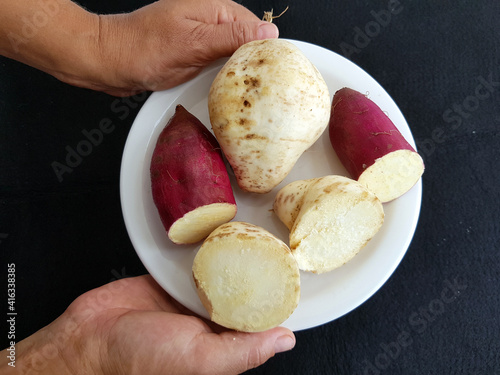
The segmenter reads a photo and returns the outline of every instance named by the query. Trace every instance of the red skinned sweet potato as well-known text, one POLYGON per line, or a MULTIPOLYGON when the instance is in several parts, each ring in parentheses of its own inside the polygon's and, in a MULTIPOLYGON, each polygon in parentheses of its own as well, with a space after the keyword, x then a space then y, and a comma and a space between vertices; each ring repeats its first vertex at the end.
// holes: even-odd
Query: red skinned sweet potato
POLYGON ((171 241, 178 244, 187 244, 199 242, 209 235, 216 227, 233 219, 236 214, 237 208, 229 178, 217 140, 201 122, 181 105, 177 105, 175 113, 160 134, 151 159, 150 171, 153 199, 165 228, 171 241))
POLYGON ((352 178, 357 180, 374 193, 383 202, 387 202, 397 198, 407 192, 419 179, 424 171, 424 164, 422 158, 407 141, 390 119, 377 104, 361 93, 349 88, 342 88, 335 93, 332 103, 329 131, 330 141, 340 160, 352 178))

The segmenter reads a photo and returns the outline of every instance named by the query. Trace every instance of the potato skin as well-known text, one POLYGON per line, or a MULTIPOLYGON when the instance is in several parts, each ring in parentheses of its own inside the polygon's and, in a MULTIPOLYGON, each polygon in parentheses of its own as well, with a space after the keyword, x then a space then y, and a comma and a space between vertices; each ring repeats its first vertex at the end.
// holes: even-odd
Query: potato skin
POLYGON ((317 177, 312 179, 302 180, 297 180, 290 183, 283 187, 277 194, 274 200, 273 207, 273 211, 289 230, 291 230, 303 203, 304 197, 310 185, 317 181, 317 177))
POLYGON ((175 113, 159 135, 152 157, 150 167, 150 174, 153 200, 158 210, 162 223, 168 232, 175 221, 199 207, 215 203, 227 203, 236 206, 235 200, 229 178, 218 143, 215 138, 205 126, 182 106, 177 104, 175 113))
POLYGON ((259 193, 269 192, 286 177, 302 153, 314 143, 327 127, 330 114, 330 98, 327 85, 318 70, 296 46, 287 41, 278 38, 247 43, 238 49, 220 71, 214 80, 209 93, 208 103, 210 119, 214 133, 234 171, 238 184, 242 190, 259 193))
POLYGON ((357 91, 349 88, 342 88, 336 92, 332 101, 331 114, 329 126, 329 135, 331 143, 342 163, 353 178, 357 180, 361 174, 377 160, 389 153, 399 150, 409 150, 415 152, 413 148, 406 140, 386 114, 372 101, 364 95, 357 91))
POLYGON ((331 114, 329 125, 329 135, 331 143, 341 162, 353 179, 357 180, 374 192, 384 203, 397 198, 410 189, 421 176, 424 170, 423 159, 407 141, 394 124, 378 105, 364 95, 357 91, 349 88, 342 88, 336 92, 332 101, 331 114))

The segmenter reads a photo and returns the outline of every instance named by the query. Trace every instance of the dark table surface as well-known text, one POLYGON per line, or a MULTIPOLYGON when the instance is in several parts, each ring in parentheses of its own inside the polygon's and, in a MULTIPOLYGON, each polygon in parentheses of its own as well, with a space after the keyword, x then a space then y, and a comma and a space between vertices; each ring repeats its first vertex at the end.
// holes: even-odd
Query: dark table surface
MULTIPOLYGON (((318 327, 296 333, 297 344, 293 352, 277 355, 251 374, 500 374, 500 188, 500 21, 500 1, 388 1, 245 1, 241 2, 258 15, 272 8, 277 12, 290 5, 287 14, 276 21, 282 37, 314 43, 346 57, 366 71, 384 87, 398 105, 406 118, 426 165, 420 218, 412 243, 396 271, 375 295, 355 310, 336 320, 318 327), (389 9, 392 13, 390 19, 380 17, 389 9)), ((115 98, 105 94, 69 86, 39 71, 6 58, 0 58, 0 250, 4 284, 6 279, 8 263, 16 263, 18 321, 16 331, 18 338, 24 338, 55 319, 80 294, 114 279, 146 273, 129 239, 122 217, 119 190, 121 158, 129 130, 143 102, 115 98), (96 128, 102 118, 109 118, 115 127, 90 154, 59 182, 51 163, 64 160, 68 146, 73 147, 82 139, 82 131, 96 128), (113 107, 117 102, 130 108, 128 115, 118 117, 113 107)), ((81 0, 81 4, 96 12, 118 12, 134 10, 148 2, 136 0, 109 1, 81 0)), ((6 348, 6 333, 1 341, 6 348)))

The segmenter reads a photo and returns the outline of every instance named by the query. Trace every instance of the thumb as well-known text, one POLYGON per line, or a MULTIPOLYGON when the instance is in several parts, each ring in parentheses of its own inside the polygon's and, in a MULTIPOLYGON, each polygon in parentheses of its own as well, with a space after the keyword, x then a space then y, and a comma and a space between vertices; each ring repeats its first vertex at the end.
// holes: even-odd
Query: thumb
POLYGON ((265 21, 246 22, 242 21, 223 23, 212 25, 206 25, 214 28, 206 33, 210 40, 208 41, 211 50, 213 54, 212 58, 216 59, 220 57, 230 56, 234 51, 244 44, 254 40, 258 40, 276 38, 279 36, 279 30, 275 24, 265 21))
POLYGON ((283 327, 279 327, 263 332, 249 333, 230 331, 224 332, 218 335, 212 334, 209 339, 204 342, 205 351, 208 351, 206 359, 210 359, 210 366, 213 373, 222 374, 239 374, 256 367, 260 366, 277 353, 291 350, 295 345, 295 337, 292 331, 283 327))

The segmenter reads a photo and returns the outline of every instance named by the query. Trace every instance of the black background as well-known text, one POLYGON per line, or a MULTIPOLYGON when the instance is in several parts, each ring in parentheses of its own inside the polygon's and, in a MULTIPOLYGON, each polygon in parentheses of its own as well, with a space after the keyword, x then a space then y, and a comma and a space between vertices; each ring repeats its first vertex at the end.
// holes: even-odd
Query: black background
MULTIPOLYGON (((345 56, 368 72, 387 90, 405 115, 426 165, 423 181, 423 200, 417 231, 405 257, 393 275, 371 299, 349 314, 323 326, 296 333, 297 345, 293 351, 278 355, 250 374, 500 374, 500 226, 499 222, 500 32, 500 3, 496 1, 407 0, 393 1, 291 1, 240 1, 258 16, 273 8, 277 14, 288 5, 290 10, 276 22, 282 37, 314 43, 345 56), (384 9, 394 9, 390 22, 376 29, 374 16, 384 9), (355 37, 360 29, 372 35, 362 43, 355 37), (461 288, 454 294, 449 294, 448 282, 461 288)), ((19 313, 16 330, 19 339, 24 338, 55 319, 79 294, 118 278, 146 273, 131 244, 122 219, 119 191, 121 157, 128 132, 144 100, 114 98, 105 94, 69 86, 39 71, 6 58, 0 58, 0 251, 5 285, 8 263, 16 263, 16 306, 19 313), (71 173, 64 173, 61 183, 52 169, 53 161, 64 162, 68 146, 75 147, 83 138, 82 131, 95 129, 104 118, 112 120, 113 129, 71 173), (116 105, 126 106, 130 113, 116 112, 116 105)), ((130 11, 149 2, 136 0, 106 1, 88 0, 79 2, 92 11, 106 13, 130 11)), ((7 333, 3 329, 2 344, 7 348, 7 333)))

